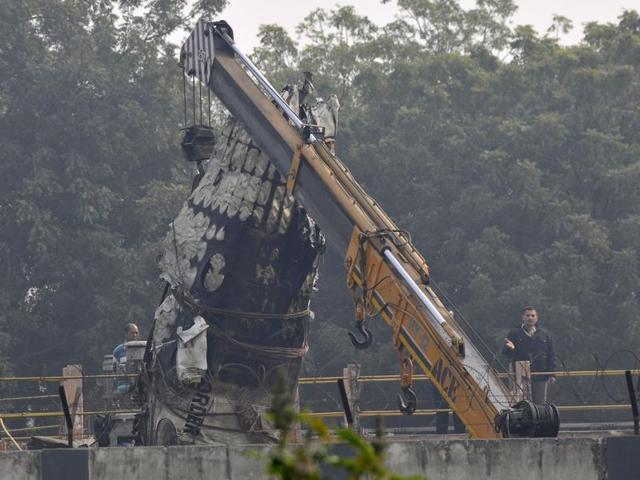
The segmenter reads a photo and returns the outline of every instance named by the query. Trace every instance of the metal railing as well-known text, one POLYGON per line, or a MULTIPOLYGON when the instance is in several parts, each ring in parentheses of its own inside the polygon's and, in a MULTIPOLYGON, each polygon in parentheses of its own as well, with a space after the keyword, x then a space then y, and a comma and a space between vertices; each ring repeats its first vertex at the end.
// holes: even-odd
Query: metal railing
MULTIPOLYGON (((94 379, 111 379, 136 378, 136 374, 90 374, 74 376, 10 376, 0 377, 0 382, 57 382, 73 379, 89 380, 94 379)), ((558 378, 569 377, 624 377, 626 370, 580 370, 576 371, 532 372, 532 377, 553 375, 558 378)), ((558 405, 558 409, 562 412, 615 411, 631 410, 631 403, 599 403, 580 405, 558 405)), ((0 418, 7 419, 64 417, 64 412, 56 410, 50 411, 16 411, 0 412, 0 418)), ((357 378, 358 383, 399 382, 400 376, 392 373, 383 375, 362 375, 357 378)), ((299 381, 300 386, 311 385, 334 384, 343 376, 326 376, 324 377, 302 377, 299 381)), ((139 409, 113 409, 111 410, 91 410, 77 413, 84 416, 116 414, 126 414, 139 413, 139 409)), ((59 398, 58 395, 45 395, 0 397, 0 403, 59 398)), ((358 413, 362 417, 396 417, 403 416, 401 412, 394 410, 365 410, 358 413)), ((312 411, 303 413, 308 417, 339 418, 345 416, 343 411, 312 411)), ((414 416, 427 416, 452 411, 447 408, 425 408, 414 411, 414 416)), ((60 426, 58 425, 39 426, 11 429, 12 432, 43 430, 60 426)), ((428 376, 423 374, 412 377, 417 381, 429 381, 428 376)), ((509 378, 513 374, 499 373, 500 378, 509 378)), ((640 369, 631 370, 632 375, 640 376, 640 369)))

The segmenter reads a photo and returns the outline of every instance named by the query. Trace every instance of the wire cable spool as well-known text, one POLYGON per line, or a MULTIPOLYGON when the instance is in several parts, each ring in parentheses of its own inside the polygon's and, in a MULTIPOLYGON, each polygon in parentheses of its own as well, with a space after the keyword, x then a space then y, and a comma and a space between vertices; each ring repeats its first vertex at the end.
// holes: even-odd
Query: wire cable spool
POLYGON ((503 410, 497 415, 495 421, 496 431, 501 432, 504 438, 517 437, 526 437, 531 438, 538 437, 557 437, 559 430, 560 423, 558 410, 556 406, 550 403, 538 404, 525 400, 516 404, 509 409, 503 410))

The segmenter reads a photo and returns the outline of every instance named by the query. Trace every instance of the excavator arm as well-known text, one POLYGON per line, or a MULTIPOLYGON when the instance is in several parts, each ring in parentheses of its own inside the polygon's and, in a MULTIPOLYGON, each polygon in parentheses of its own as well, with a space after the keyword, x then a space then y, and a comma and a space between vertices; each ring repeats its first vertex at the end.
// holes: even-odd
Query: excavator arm
POLYGON ((510 393, 434 292, 429 286, 429 270, 425 260, 412 243, 408 234, 402 231, 355 179, 349 170, 322 140, 312 126, 304 124, 263 75, 235 44, 231 27, 225 22, 209 22, 201 19, 182 48, 180 63, 186 75, 195 76, 209 88, 244 127, 261 150, 269 156, 282 176, 287 179, 287 188, 318 223, 328 239, 328 244, 344 256, 348 287, 353 291, 358 335, 350 333, 355 347, 367 347, 372 338, 364 323, 366 317, 379 315, 392 328, 394 345, 399 353, 403 396, 399 397, 402 413, 411 414, 415 408, 415 397, 410 387, 413 361, 429 376, 449 405, 465 424, 471 436, 477 438, 495 438, 519 433, 530 436, 548 436, 557 434, 559 422, 556 407, 525 404, 510 408, 510 393))

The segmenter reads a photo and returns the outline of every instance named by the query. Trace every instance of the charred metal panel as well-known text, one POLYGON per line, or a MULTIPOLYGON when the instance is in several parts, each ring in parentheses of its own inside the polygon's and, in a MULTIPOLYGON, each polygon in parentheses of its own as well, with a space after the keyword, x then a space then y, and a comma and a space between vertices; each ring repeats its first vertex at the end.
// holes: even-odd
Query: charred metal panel
MULTIPOLYGON (((235 70, 241 70, 227 46, 222 40, 216 38, 216 54, 210 82, 210 87, 235 117, 244 119, 255 143, 271 160, 281 174, 286 175, 290 167, 293 150, 280 134, 276 132, 270 119, 264 117, 256 107, 254 102, 270 102, 267 98, 258 91, 256 85, 250 82, 244 87, 249 91, 257 91, 256 97, 249 99, 238 86, 234 79, 243 79, 242 75, 229 75, 235 70)), ((296 182, 301 186, 295 190, 295 196, 322 228, 332 248, 342 256, 346 250, 352 233, 353 224, 343 210, 331 199, 331 195, 325 184, 317 176, 303 161, 296 182)), ((291 126, 289 136, 295 142, 300 143, 300 135, 291 126)), ((323 119, 329 120, 331 116, 322 112, 323 119)), ((335 127, 329 129, 335 134, 335 127)), ((278 111, 274 109, 274 113, 279 115, 278 111)))

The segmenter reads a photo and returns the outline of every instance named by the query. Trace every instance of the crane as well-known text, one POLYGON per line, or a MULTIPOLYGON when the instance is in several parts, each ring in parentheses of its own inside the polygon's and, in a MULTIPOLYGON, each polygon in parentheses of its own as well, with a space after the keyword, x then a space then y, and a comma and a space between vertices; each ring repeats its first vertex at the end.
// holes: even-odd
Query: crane
POLYGON ((401 393, 399 397, 400 409, 406 414, 414 413, 416 400, 412 387, 413 363, 417 364, 432 381, 440 393, 466 426, 472 438, 496 438, 512 436, 556 436, 559 429, 558 409, 552 404, 537 405, 525 400, 512 406, 510 391, 455 319, 431 286, 429 268, 424 258, 413 244, 408 233, 400 229, 375 199, 366 192, 324 139, 322 130, 300 119, 262 73, 235 43, 231 26, 226 22, 200 19, 181 50, 180 64, 186 75, 196 78, 214 94, 243 126, 260 149, 269 156, 282 176, 287 179, 287 192, 292 193, 321 227, 331 248, 343 256, 346 273, 346 286, 352 291, 355 307, 355 331, 348 333, 355 348, 365 348, 371 344, 372 336, 366 325, 367 317, 380 316, 391 328, 391 340, 399 356, 401 393))

